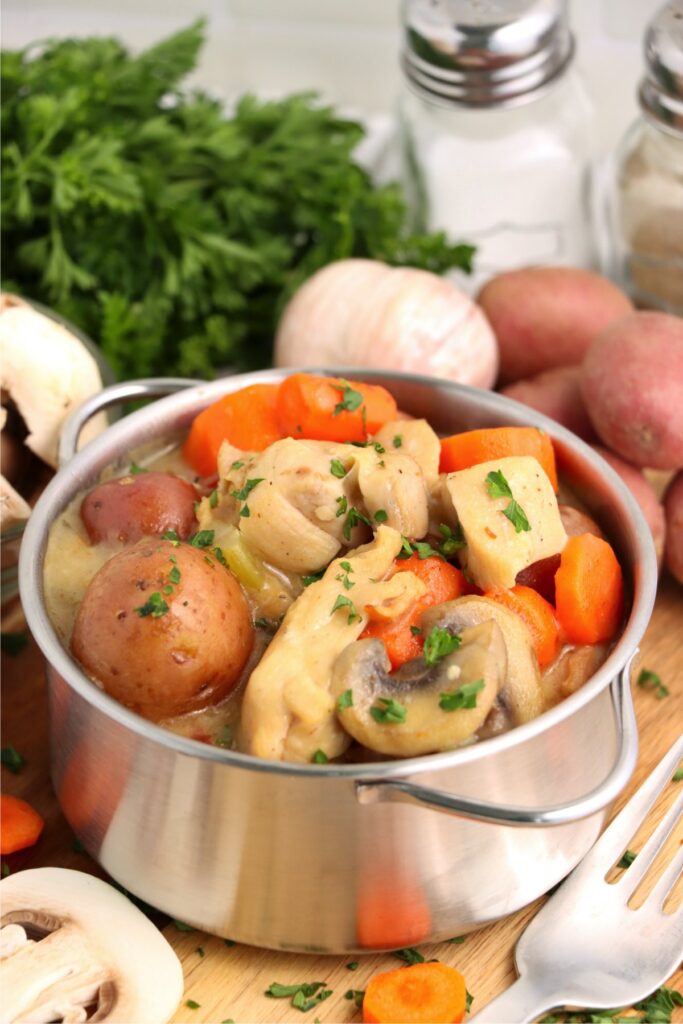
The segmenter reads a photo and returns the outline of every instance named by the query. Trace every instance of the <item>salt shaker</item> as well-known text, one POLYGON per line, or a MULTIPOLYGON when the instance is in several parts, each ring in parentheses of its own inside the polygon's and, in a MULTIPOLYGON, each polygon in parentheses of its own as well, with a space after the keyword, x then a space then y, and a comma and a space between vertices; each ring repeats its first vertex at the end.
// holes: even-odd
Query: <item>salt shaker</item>
POLYGON ((640 117, 627 132, 616 151, 608 175, 607 209, 608 213, 606 246, 603 251, 603 269, 629 293, 637 305, 683 315, 683 0, 675 0, 664 5, 648 25, 645 36, 645 74, 639 89, 640 117))
POLYGON ((403 180, 417 229, 443 229, 453 238, 464 238, 478 247, 472 289, 497 272, 531 264, 590 265, 593 261, 589 190, 594 122, 592 106, 573 68, 574 41, 568 25, 565 0, 403 0, 404 45, 402 63, 406 82, 400 105, 403 180))

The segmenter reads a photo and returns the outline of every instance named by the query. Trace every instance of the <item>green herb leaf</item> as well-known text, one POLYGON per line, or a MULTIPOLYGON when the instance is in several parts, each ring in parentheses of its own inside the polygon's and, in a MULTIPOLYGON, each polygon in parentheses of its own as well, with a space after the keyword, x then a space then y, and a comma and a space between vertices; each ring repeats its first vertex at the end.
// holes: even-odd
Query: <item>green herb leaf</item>
POLYGON ((171 584, 176 584, 180 583, 181 579, 181 573, 178 567, 175 564, 169 572, 169 580, 171 584))
POLYGON ((681 768, 676 771, 672 777, 672 781, 675 782, 683 781, 683 768, 681 768))
POLYGON ((444 539, 439 548, 439 552, 446 558, 450 558, 465 546, 466 544, 462 528, 459 522, 454 530, 447 524, 441 523, 439 526, 439 531, 444 539))
POLYGON ((341 479, 345 477, 348 471, 341 460, 337 458, 332 458, 330 464, 330 473, 335 477, 341 479))
MULTIPOLYGON (((349 612, 347 621, 349 625, 353 624, 356 621, 362 621, 362 617, 358 613, 354 604, 351 600, 343 595, 338 595, 332 608, 331 612, 333 613, 340 609, 348 608, 349 612)), ((353 586, 352 582, 349 586, 353 586)))
POLYGON ((516 533, 531 531, 531 526, 521 506, 513 499, 503 511, 503 515, 505 515, 515 528, 516 533))
POLYGON ((356 1007, 360 1009, 362 1007, 365 994, 365 990, 356 990, 350 989, 345 992, 344 996, 345 1000, 354 1001, 356 1007))
POLYGON ((348 501, 346 496, 341 496, 336 499, 337 509, 335 516, 337 518, 341 517, 342 515, 346 514, 348 506, 348 501))
POLYGON ((229 564, 221 548, 216 545, 213 549, 213 553, 215 558, 221 565, 227 569, 229 569, 229 564))
POLYGON ((215 745, 225 748, 231 748, 234 738, 234 727, 230 724, 225 724, 218 735, 214 741, 215 745))
POLYGON ((354 961, 346 964, 346 968, 351 971, 353 971, 357 970, 359 966, 359 962, 354 961))
POLYGON ((239 513, 240 517, 246 518, 250 517, 250 510, 248 504, 245 503, 239 513))
POLYGON ((218 504, 219 496, 218 489, 214 489, 211 493, 209 497, 209 504, 210 508, 215 509, 218 504))
POLYGON ((637 855, 634 851, 627 849, 617 864, 617 868, 627 869, 633 862, 636 859, 637 855))
POLYGON ((18 655, 28 644, 28 634, 25 632, 0 633, 0 648, 2 652, 14 657, 18 655))
POLYGON ((163 539, 168 540, 173 543, 174 548, 178 546, 180 542, 179 536, 175 530, 167 530, 161 535, 163 539))
POLYGON ((489 496, 493 498, 505 497, 512 499, 513 496, 509 484, 502 471, 500 469, 488 473, 485 479, 486 486, 489 496))
POLYGON ((360 523, 364 523, 371 528, 372 524, 370 519, 358 509, 354 507, 351 507, 344 525, 343 532, 343 536, 348 543, 351 539, 351 532, 354 527, 360 523))
POLYGON ((360 407, 363 402, 363 398, 361 393, 353 389, 351 385, 346 381, 341 380, 341 387, 335 389, 340 391, 342 396, 341 400, 336 404, 332 414, 336 416, 345 411, 354 411, 360 407))
POLYGON ((658 674, 648 669, 642 669, 639 674, 637 681, 637 685, 643 688, 653 690, 657 699, 662 699, 669 696, 670 691, 662 682, 658 674))
POLYGON ((307 587, 314 583, 318 581, 322 578, 324 574, 324 570, 320 570, 319 572, 301 576, 301 582, 304 587, 307 587))
POLYGON ((329 758, 322 750, 319 749, 315 751, 312 757, 312 762, 316 764, 325 764, 329 762, 329 758))
POLYGON ((247 480, 242 488, 238 490, 234 490, 230 492, 230 495, 240 501, 246 501, 249 495, 259 483, 263 481, 264 478, 253 478, 247 480))
POLYGON ((147 468, 142 467, 135 462, 131 462, 130 466, 128 471, 129 475, 137 475, 148 472, 147 468))
POLYGON ((449 655, 459 648, 461 644, 461 639, 459 635, 454 635, 444 628, 435 625, 427 636, 424 643, 423 654, 425 660, 428 665, 433 665, 443 658, 449 655))
POLYGON ((199 1009, 201 1004, 192 999, 186 999, 185 1006, 191 1009, 199 1009))
POLYGON ((394 436, 392 442, 394 448, 400 448, 402 445, 402 435, 398 434, 394 436))
POLYGON ((196 953, 202 958, 206 956, 205 951, 203 947, 199 946, 198 948, 197 946, 196 953))
POLYGON ((353 706, 353 694, 351 689, 348 689, 339 696, 337 703, 337 710, 341 712, 352 706, 353 706))
POLYGON ((2 861, 0 867, 0 878, 6 878, 11 874, 11 870, 8 864, 4 861, 2 861))
POLYGON ((411 625, 410 628, 410 632, 415 636, 423 635, 422 634, 422 629, 416 625, 411 625))
POLYGON ((23 756, 12 746, 1 748, 0 757, 0 763, 9 769, 13 773, 18 775, 25 763, 23 756))
POLYGON ((397 950, 392 954, 407 964, 412 965, 425 962, 425 958, 415 947, 408 947, 397 950))
POLYGON ((189 540, 189 545, 199 548, 206 548, 211 546, 214 542, 215 530, 201 530, 194 534, 189 540))
POLYGON ((439 706, 444 711, 451 712, 460 709, 470 709, 476 707, 477 703, 477 694, 484 688, 485 684, 483 679, 470 683, 464 684, 453 692, 440 693, 439 706))
POLYGON ((153 618, 158 618, 165 614, 169 611, 169 606, 163 598, 160 592, 153 592, 142 606, 136 607, 134 610, 141 618, 149 616, 153 618))
POLYGON ((469 1013, 474 1000, 474 996, 466 989, 466 1012, 469 1013))
POLYGON ((231 948, 237 945, 236 941, 228 938, 224 938, 223 941, 224 945, 228 948, 231 948))
POLYGON ((235 460, 231 465, 231 469, 235 469, 236 470, 244 467, 245 463, 243 461, 235 460))
POLYGON ((195 930, 194 927, 187 924, 179 920, 174 920, 173 922, 177 930, 183 932, 192 932, 195 930))
POLYGON ((457 936, 451 938, 447 940, 448 943, 453 944, 461 944, 465 942, 465 936, 457 936))
POLYGON ((373 518, 376 523, 385 523, 388 519, 388 513, 383 509, 378 509, 374 514, 373 518))
POLYGON ((370 713, 374 720, 381 724, 398 724, 406 721, 407 711, 404 705, 392 698, 379 698, 377 704, 370 708, 370 713))

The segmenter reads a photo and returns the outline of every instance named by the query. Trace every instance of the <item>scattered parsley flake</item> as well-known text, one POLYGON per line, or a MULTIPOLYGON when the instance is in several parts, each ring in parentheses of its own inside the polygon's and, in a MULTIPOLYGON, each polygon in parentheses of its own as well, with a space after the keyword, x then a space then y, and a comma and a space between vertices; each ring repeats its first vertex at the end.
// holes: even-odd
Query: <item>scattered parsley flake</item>
POLYGON ((354 961, 346 964, 346 969, 353 971, 357 970, 359 966, 359 962, 354 961))
POLYGON ((513 495, 509 484, 502 471, 498 469, 487 474, 485 481, 488 494, 491 498, 506 497, 512 499, 513 495))
POLYGON ((335 516, 337 519, 343 515, 347 512, 348 505, 348 501, 346 496, 341 496, 336 499, 337 509, 335 516))
POLYGON ((162 535, 162 539, 168 540, 172 543, 174 547, 178 546, 180 542, 179 536, 175 530, 166 530, 162 535))
POLYGON ((640 687, 653 690, 657 699, 662 699, 670 695, 670 690, 663 684, 658 674, 648 669, 642 669, 639 674, 636 684, 640 687))
POLYGON ((485 686, 484 680, 481 679, 474 682, 464 684, 454 691, 440 694, 439 707, 443 710, 449 712, 461 709, 469 709, 477 706, 477 695, 485 686))
POLYGON ((416 964, 425 962, 425 958, 415 947, 409 947, 393 951, 393 955, 407 964, 412 966, 416 964))
POLYGON ((176 584, 180 583, 181 577, 181 573, 177 565, 174 565, 169 573, 169 580, 171 584, 176 584))
POLYGON ((336 416, 345 411, 353 412, 361 406, 363 402, 363 397, 361 393, 353 389, 348 381, 341 380, 339 385, 332 384, 335 390, 340 391, 342 398, 335 406, 332 414, 336 416))
POLYGON ((230 495, 240 501, 246 501, 249 495, 259 483, 263 481, 264 478, 253 478, 247 480, 242 488, 238 490, 234 490, 230 492, 230 495))
POLYGON ((143 605, 133 609, 141 618, 149 616, 153 618, 158 618, 165 614, 169 611, 169 606, 163 598, 160 592, 152 592, 148 599, 143 605))
POLYGON ((198 946, 200 947, 197 947, 196 952, 201 958, 205 957, 205 950, 202 946, 198 946))
POLYGON ((242 461, 236 460, 238 461, 234 461, 231 465, 231 469, 239 469, 244 467, 245 463, 242 461))
POLYGON ((325 764, 329 762, 328 756, 320 749, 315 751, 312 757, 312 762, 316 764, 325 764))
MULTIPOLYGON (((353 624, 355 621, 362 622, 362 617, 358 613, 354 604, 349 598, 342 595, 338 595, 332 608, 332 613, 333 613, 342 608, 348 608, 349 612, 347 621, 349 625, 353 624)), ((349 585, 353 587, 353 585, 349 580, 349 585)))
POLYGON ((631 850, 627 849, 617 864, 617 868, 627 869, 633 863, 638 854, 631 850))
POLYGON ((383 509, 378 509, 374 514, 373 518, 376 523, 385 523, 388 519, 388 513, 383 509))
POLYGON ((466 1012, 469 1013, 474 1000, 474 996, 466 989, 466 1012))
POLYGON ((194 927, 187 924, 183 922, 178 920, 174 920, 173 922, 177 930, 183 932, 192 932, 195 930, 194 927))
POLYGON ((318 581, 322 578, 324 574, 324 570, 320 570, 319 572, 301 576, 301 582, 303 587, 307 587, 314 583, 318 581))
POLYGON ((224 937, 223 941, 224 945, 229 948, 235 947, 237 943, 233 940, 224 937))
POLYGON ((681 768, 676 771, 672 777, 672 781, 675 782, 683 781, 683 768, 681 768))
POLYGON ((333 458, 330 462, 330 473, 335 477, 341 479, 345 477, 348 471, 341 460, 337 458, 333 458))
POLYGON ((16 750, 14 746, 9 746, 1 748, 0 757, 0 763, 7 768, 14 774, 18 774, 21 770, 25 763, 24 757, 16 750))
POLYGON ((462 528, 460 523, 457 524, 454 531, 448 524, 441 523, 438 528, 443 538, 442 542, 439 546, 439 551, 445 558, 449 558, 466 545, 462 528))
POLYGON ((527 532, 531 531, 531 526, 523 510, 516 500, 513 499, 503 511, 503 513, 513 525, 516 533, 527 532))
POLYGON ((410 632, 415 636, 423 635, 422 634, 422 629, 416 625, 411 625, 410 628, 410 632))
POLYGON ((229 569, 229 564, 221 548, 216 545, 213 549, 213 553, 216 559, 221 565, 227 569, 229 569))
POLYGON ((398 724, 406 721, 407 711, 404 705, 392 698, 379 698, 377 704, 370 708, 370 713, 374 720, 381 724, 398 724))
POLYGON ((459 635, 450 633, 447 629, 438 626, 434 626, 426 638, 424 643, 423 654, 425 661, 428 665, 433 665, 459 648, 461 644, 461 638, 459 635))
POLYGON ((246 518, 250 517, 250 511, 249 507, 247 503, 245 503, 242 508, 240 512, 240 517, 246 518))
POLYGON ((355 1002, 356 1007, 360 1009, 362 1006, 365 994, 365 990, 356 990, 350 989, 345 992, 344 997, 347 1000, 355 1002))
POLYGON ((339 696, 337 703, 337 710, 342 711, 353 706, 353 694, 351 689, 348 689, 339 696))
POLYGON ((185 1006, 191 1009, 199 1009, 201 1004, 192 999, 186 999, 185 1006))
POLYGON ((194 547, 201 548, 206 548, 212 545, 214 541, 215 531, 213 530, 200 530, 193 535, 189 540, 189 544, 194 547))
POLYGON ((170 583, 163 586, 162 590, 164 594, 168 595, 172 594, 174 591, 173 587, 170 583))
POLYGON ((129 475, 136 475, 143 474, 149 471, 135 462, 131 462, 128 472, 129 475))
POLYGON ((453 944, 461 944, 465 942, 465 936, 457 936, 451 938, 447 940, 448 943, 453 944))
POLYGON ((400 448, 402 445, 402 435, 397 434, 392 438, 392 443, 394 448, 400 448))
POLYGON ((370 519, 356 507, 351 507, 344 525, 343 532, 343 536, 347 542, 351 540, 351 532, 354 527, 360 523, 363 523, 370 527, 372 526, 370 519))
POLYGON ((11 874, 11 870, 8 864, 4 861, 2 861, 1 866, 0 877, 5 878, 11 874))
POLYGON ((234 738, 234 730, 232 725, 227 724, 223 726, 221 731, 215 740, 215 745, 225 748, 230 748, 234 738))
POLYGON ((219 498, 218 489, 214 489, 211 493, 209 497, 209 504, 210 508, 214 509, 217 507, 219 498))

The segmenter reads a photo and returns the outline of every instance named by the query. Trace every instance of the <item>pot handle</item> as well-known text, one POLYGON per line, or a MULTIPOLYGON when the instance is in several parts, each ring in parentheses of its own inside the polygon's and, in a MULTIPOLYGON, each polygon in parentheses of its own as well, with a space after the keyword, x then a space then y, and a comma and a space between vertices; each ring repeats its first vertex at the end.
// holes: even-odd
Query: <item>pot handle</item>
POLYGON ((130 401, 141 400, 153 397, 163 397, 197 385, 199 381, 186 378, 148 378, 134 381, 119 383, 106 388, 87 399, 67 418, 61 433, 58 454, 58 464, 60 468, 76 454, 79 437, 84 427, 92 417, 106 409, 130 401))
POLYGON ((586 818, 606 808, 624 788, 634 770, 638 748, 638 738, 630 686, 631 667, 636 651, 619 674, 613 681, 610 688, 619 739, 616 761, 606 778, 588 794, 563 804, 533 808, 482 802, 400 779, 356 784, 356 795, 359 803, 394 802, 416 804, 442 812, 478 821, 517 827, 542 827, 563 825, 586 818))

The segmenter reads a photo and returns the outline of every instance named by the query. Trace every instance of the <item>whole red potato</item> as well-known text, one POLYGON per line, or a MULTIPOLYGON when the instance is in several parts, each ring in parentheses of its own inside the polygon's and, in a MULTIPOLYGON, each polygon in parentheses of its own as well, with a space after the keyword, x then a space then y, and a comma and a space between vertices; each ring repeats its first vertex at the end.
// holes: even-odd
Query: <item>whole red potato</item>
POLYGON ((598 337, 585 358, 581 375, 581 390, 588 413, 599 437, 606 446, 636 466, 672 470, 683 468, 683 319, 660 312, 635 312, 611 325, 598 337))
POLYGON ((630 299, 606 278, 584 269, 560 267, 529 267, 499 274, 486 284, 476 298, 494 330, 498 343, 500 355, 500 383, 506 383, 527 378, 552 368, 579 364, 598 333, 611 322, 624 316, 633 309, 630 299))
POLYGON ((683 471, 670 481, 664 496, 664 506, 666 518, 667 530, 665 556, 667 568, 678 581, 683 585, 683 471))
POLYGON ((124 543, 140 540, 144 536, 160 536, 168 530, 174 530, 182 541, 196 530, 195 504, 200 498, 194 485, 174 474, 165 472, 142 472, 112 479, 95 487, 84 498, 81 505, 81 517, 89 537, 93 543, 105 540, 117 540, 124 543))
POLYGON ((588 442, 596 440, 596 435, 584 405, 579 382, 581 370, 579 365, 553 368, 526 380, 517 381, 501 389, 501 393, 550 417, 588 442))
POLYGON ((661 568, 664 553, 666 530, 666 526, 664 510, 651 484, 639 469, 601 446, 595 445, 594 450, 604 458, 620 477, 631 492, 639 506, 650 528, 655 546, 658 567, 661 568))

